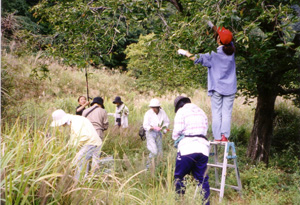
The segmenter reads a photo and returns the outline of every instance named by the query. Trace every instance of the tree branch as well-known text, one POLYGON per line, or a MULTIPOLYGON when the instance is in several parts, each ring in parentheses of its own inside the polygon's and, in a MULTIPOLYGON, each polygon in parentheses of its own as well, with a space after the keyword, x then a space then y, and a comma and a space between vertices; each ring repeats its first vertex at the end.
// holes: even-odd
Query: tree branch
POLYGON ((298 68, 291 66, 287 66, 282 69, 280 69, 274 72, 273 76, 275 77, 281 75, 282 75, 287 72, 291 70, 295 70, 298 68))
POLYGON ((101 7, 90 7, 88 8, 94 12, 96 12, 100 10, 100 12, 101 12, 107 9, 111 9, 107 7, 99 6, 101 7))
POLYGON ((94 1, 95 0, 91 0, 90 3, 89 1, 87 5, 89 5, 93 3, 94 1))
POLYGON ((300 45, 300 33, 297 33, 294 38, 293 41, 294 45, 290 47, 293 49, 295 49, 299 47, 300 45))
POLYGON ((171 3, 175 6, 178 11, 182 13, 183 12, 183 8, 180 2, 176 0, 166 0, 171 3))
POLYGON ((168 31, 170 27, 168 25, 164 17, 161 13, 158 13, 159 18, 160 17, 167 29, 168 31))
POLYGON ((111 47, 107 54, 110 54, 112 51, 114 47, 114 41, 118 30, 116 28, 118 27, 121 17, 121 15, 120 15, 116 26, 115 29, 114 35, 112 41, 111 47))
POLYGON ((247 2, 246 0, 245 0, 240 3, 236 5, 239 6, 247 2))
POLYGON ((281 87, 279 87, 279 94, 284 95, 291 94, 295 94, 300 95, 300 88, 291 89, 287 89, 287 90, 281 87))

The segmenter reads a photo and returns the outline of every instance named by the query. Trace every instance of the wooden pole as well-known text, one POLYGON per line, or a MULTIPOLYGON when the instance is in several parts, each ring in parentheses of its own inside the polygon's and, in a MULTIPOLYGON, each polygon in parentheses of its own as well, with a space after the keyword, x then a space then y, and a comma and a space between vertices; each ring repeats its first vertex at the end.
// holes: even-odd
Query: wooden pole
POLYGON ((88 76, 87 67, 85 67, 85 71, 86 81, 87 95, 87 99, 89 102, 90 97, 89 99, 89 93, 88 80, 88 76))

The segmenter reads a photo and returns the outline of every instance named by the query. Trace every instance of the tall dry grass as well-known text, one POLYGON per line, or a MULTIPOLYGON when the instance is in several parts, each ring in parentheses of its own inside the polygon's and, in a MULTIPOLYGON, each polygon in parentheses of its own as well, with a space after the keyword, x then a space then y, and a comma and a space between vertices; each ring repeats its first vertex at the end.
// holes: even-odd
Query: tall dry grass
MULTIPOLYGON (((86 91, 84 72, 75 68, 65 67, 50 59, 37 57, 19 58, 9 54, 2 56, 2 65, 10 80, 11 86, 4 113, 2 113, 1 132, 1 202, 8 204, 201 204, 199 194, 194 199, 195 183, 191 177, 187 178, 187 191, 184 199, 176 200, 174 189, 173 178, 176 153, 170 133, 163 137, 164 158, 156 164, 156 168, 152 168, 146 171, 145 166, 149 153, 147 150, 145 141, 141 141, 137 133, 143 119, 144 113, 149 109, 148 104, 152 97, 158 97, 171 121, 171 130, 175 114, 173 104, 176 94, 171 92, 163 96, 155 96, 152 92, 141 94, 136 90, 134 80, 125 74, 115 73, 89 68, 89 79, 90 93, 92 97, 99 96, 104 97, 107 112, 114 112, 116 106, 111 102, 118 94, 129 108, 129 129, 118 129, 113 126, 113 118, 109 118, 110 124, 102 149, 104 158, 107 154, 114 157, 114 163, 109 172, 104 165, 99 173, 84 178, 77 183, 74 179, 74 166, 72 162, 77 150, 67 146, 68 130, 60 130, 48 128, 53 110, 61 108, 70 113, 75 113, 76 102, 78 95, 84 95, 86 91), (49 73, 44 80, 32 75, 32 69, 38 69, 47 64, 49 73)), ((266 201, 273 203, 277 202, 292 203, 299 198, 299 194, 289 200, 287 196, 297 189, 297 185, 288 188, 283 186, 276 180, 273 184, 274 177, 270 177, 262 186, 250 177, 257 172, 264 171, 265 176, 287 176, 282 173, 278 174, 277 170, 266 171, 262 168, 253 168, 248 165, 249 160, 244 156, 245 148, 237 146, 237 150, 239 158, 241 175, 246 195, 240 198, 237 193, 226 189, 223 204, 259 204, 266 201), (274 183, 279 187, 276 191, 284 188, 286 193, 273 196, 271 186, 274 187, 274 183), (261 197, 258 193, 264 189, 260 187, 266 187, 265 195, 261 197), (255 188, 248 185, 257 183, 255 188)), ((232 139, 240 140, 250 134, 253 118, 253 106, 243 105, 243 98, 237 98, 234 105, 232 121, 233 127, 232 139), (235 138, 234 134, 240 136, 235 138)), ((192 96, 192 102, 200 106, 211 120, 210 99, 204 89, 197 89, 192 96)), ((218 204, 218 195, 212 192, 211 199, 212 204, 218 204)), ((234 180, 235 176, 228 174, 228 180, 234 180)), ((288 175, 291 179, 298 179, 293 175, 288 175)), ((212 139, 210 130, 208 136, 212 139)))

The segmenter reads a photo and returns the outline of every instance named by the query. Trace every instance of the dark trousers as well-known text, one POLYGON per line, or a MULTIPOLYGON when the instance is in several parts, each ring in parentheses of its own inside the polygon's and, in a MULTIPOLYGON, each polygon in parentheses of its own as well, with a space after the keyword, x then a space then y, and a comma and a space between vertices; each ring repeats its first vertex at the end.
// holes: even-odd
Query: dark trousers
POLYGON ((209 203, 208 198, 210 194, 210 190, 208 181, 209 177, 208 176, 204 176, 207 168, 208 159, 209 158, 201 153, 194 153, 189 155, 181 156, 180 152, 178 152, 176 162, 176 164, 174 176, 175 180, 176 192, 179 194, 184 194, 185 192, 185 187, 183 182, 184 176, 191 173, 198 182, 198 186, 202 187, 201 194, 205 195, 204 196, 204 204, 209 205, 209 203))

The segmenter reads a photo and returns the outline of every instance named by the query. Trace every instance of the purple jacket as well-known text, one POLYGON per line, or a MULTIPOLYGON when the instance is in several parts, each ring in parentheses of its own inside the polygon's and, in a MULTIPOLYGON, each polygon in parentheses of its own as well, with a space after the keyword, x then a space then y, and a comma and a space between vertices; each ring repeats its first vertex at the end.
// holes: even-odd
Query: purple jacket
POLYGON ((215 91, 222 95, 231 95, 236 93, 237 91, 236 67, 234 54, 229 56, 224 53, 222 49, 223 46, 219 46, 217 49, 217 53, 215 52, 200 54, 195 55, 196 59, 195 58, 194 64, 199 64, 199 63, 208 68, 208 95, 211 96, 213 91, 215 91))

